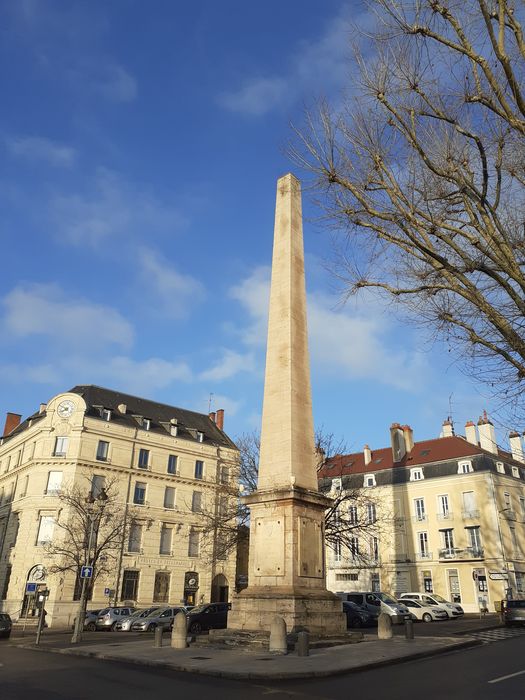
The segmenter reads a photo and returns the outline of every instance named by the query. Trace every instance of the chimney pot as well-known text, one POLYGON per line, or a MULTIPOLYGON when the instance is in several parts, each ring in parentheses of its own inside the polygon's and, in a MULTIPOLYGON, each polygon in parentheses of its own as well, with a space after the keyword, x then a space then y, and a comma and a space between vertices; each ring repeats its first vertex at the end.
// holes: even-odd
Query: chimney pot
POLYGON ((406 454, 406 449, 405 434, 399 423, 393 423, 390 429, 391 441, 391 445, 393 457, 393 462, 396 463, 400 462, 406 454))
POLYGON ((365 466, 369 464, 371 462, 372 456, 371 451, 368 445, 366 444, 363 449, 365 466))
POLYGON ((444 422, 443 420, 442 429, 442 437, 452 437, 454 434, 453 424, 450 417, 448 417, 444 422))
POLYGON ((496 439, 495 430, 492 422, 488 419, 486 411, 484 411, 483 416, 478 423, 479 441, 480 447, 494 454, 498 454, 498 449, 496 439))
POLYGON ((509 441, 512 455, 513 459, 521 463, 525 463, 525 459, 521 437, 516 431, 512 431, 509 435, 509 441))
POLYGON ((210 419, 215 423, 216 421, 216 412, 211 412, 208 414, 210 419))
POLYGON ((127 405, 124 403, 122 403, 118 405, 118 411, 122 414, 126 414, 127 410, 127 405))
POLYGON ((3 433, 3 437, 9 435, 20 423, 21 419, 21 415, 9 412, 6 415, 6 419, 3 433))
POLYGON ((223 430, 224 424, 224 409, 218 409, 216 413, 216 423, 217 427, 221 430, 223 430))
POLYGON ((473 421, 468 421, 465 425, 465 437, 468 442, 474 445, 478 446, 477 428, 473 421))
POLYGON ((45 403, 41 403, 39 407, 39 412, 40 414, 44 413, 47 407, 47 404, 45 403))

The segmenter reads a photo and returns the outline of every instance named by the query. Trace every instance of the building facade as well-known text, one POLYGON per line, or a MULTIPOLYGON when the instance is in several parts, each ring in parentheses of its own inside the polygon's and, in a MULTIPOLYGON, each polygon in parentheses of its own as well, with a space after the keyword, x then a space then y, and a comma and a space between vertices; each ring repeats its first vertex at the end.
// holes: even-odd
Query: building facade
POLYGON ((204 548, 203 529, 213 513, 224 505, 222 499, 231 497, 239 450, 222 430, 224 411, 204 415, 94 386, 78 386, 53 398, 22 423, 16 414, 8 414, 5 431, 0 443, 0 609, 9 612, 15 619, 34 614, 34 596, 26 593, 27 588, 48 589, 47 622, 54 626, 70 624, 78 611, 79 576, 72 572, 51 574, 50 543, 65 535, 59 524, 72 516, 60 495, 73 488, 95 496, 110 483, 120 510, 128 517, 129 525, 122 530, 122 541, 111 573, 96 579, 89 608, 124 602, 145 607, 153 603, 190 604, 228 599, 235 584, 235 553, 220 555, 209 535, 204 548))
MULTIPOLYGON (((525 468, 522 439, 518 433, 510 433, 510 451, 498 448, 493 425, 485 414, 476 425, 467 422, 464 437, 455 435, 450 420, 445 421, 441 438, 414 443, 411 427, 394 424, 391 428, 391 447, 375 450, 365 447, 362 453, 338 456, 326 462, 319 475, 321 489, 332 494, 354 490, 367 496, 368 506, 355 509, 350 520, 361 523, 351 547, 327 547, 328 588, 336 592, 380 590, 396 595, 412 591, 429 591, 461 604, 466 612, 494 611, 496 602, 508 596, 525 597, 525 468), (363 519, 370 523, 363 527, 363 519)), ((353 507, 351 501, 341 507, 353 507)))

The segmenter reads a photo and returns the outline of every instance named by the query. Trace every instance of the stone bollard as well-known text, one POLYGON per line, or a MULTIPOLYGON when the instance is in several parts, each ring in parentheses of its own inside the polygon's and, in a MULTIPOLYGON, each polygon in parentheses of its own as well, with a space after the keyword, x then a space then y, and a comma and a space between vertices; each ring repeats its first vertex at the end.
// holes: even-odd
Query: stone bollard
POLYGON ((309 633, 306 631, 300 631, 297 635, 297 643, 296 645, 297 655, 301 657, 309 656, 309 633))
POLYGON ((405 618, 405 638, 408 640, 413 640, 414 638, 414 628, 413 621, 411 618, 407 618, 406 620, 405 618))
POLYGON ((187 648, 187 619, 184 612, 180 612, 175 615, 171 638, 171 647, 177 649, 182 649, 187 648))
POLYGON ((385 613, 381 613, 378 618, 378 639, 391 639, 393 635, 392 628, 392 621, 390 616, 385 613))
POLYGON ((286 624, 283 618, 277 616, 273 618, 270 629, 269 652, 277 654, 287 654, 287 637, 286 624))
POLYGON ((157 647, 162 647, 162 640, 163 630, 162 626, 160 626, 155 628, 154 637, 154 646, 157 647))

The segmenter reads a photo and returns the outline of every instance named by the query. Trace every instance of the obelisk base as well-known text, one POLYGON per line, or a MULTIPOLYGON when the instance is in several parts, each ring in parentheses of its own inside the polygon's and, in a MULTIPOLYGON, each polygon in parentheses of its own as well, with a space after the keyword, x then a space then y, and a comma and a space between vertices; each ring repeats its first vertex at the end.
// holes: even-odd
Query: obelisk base
POLYGON ((284 618, 289 633, 307 630, 313 635, 322 637, 346 633, 346 617, 342 612, 342 604, 340 599, 327 590, 315 592, 309 589, 304 590, 286 591, 273 587, 249 588, 232 598, 232 608, 228 616, 228 630, 240 630, 244 631, 259 630, 269 631, 273 619, 276 615, 284 618))

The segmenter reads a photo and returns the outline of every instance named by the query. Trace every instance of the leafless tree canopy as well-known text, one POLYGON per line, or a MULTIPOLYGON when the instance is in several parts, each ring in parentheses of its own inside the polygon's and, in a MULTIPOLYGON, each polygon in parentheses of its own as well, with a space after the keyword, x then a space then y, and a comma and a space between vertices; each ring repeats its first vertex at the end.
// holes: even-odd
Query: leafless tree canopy
POLYGON ((131 511, 125 512, 124 506, 117 501, 116 484, 107 479, 104 490, 108 500, 95 500, 92 504, 88 498, 91 492, 91 485, 87 477, 85 485, 74 485, 63 489, 59 496, 61 508, 56 524, 55 536, 51 542, 46 545, 46 551, 52 563, 47 569, 52 573, 60 573, 70 571, 77 575, 83 565, 90 563, 94 567, 91 585, 101 576, 104 578, 114 574, 117 560, 123 541, 127 537, 133 516, 131 511), (91 527, 93 527, 91 552, 87 553, 91 527))
POLYGON ((335 110, 325 103, 307 116, 307 124, 297 132, 291 156, 313 176, 313 185, 340 234, 336 270, 349 294, 368 287, 405 304, 412 318, 428 326, 436 338, 446 339, 467 370, 505 390, 507 400, 523 410, 522 393, 525 379, 524 296, 525 226, 525 40, 523 35, 524 3, 518 0, 371 0, 370 6, 375 15, 375 30, 361 42, 362 52, 357 51, 357 79, 343 105, 335 110))

